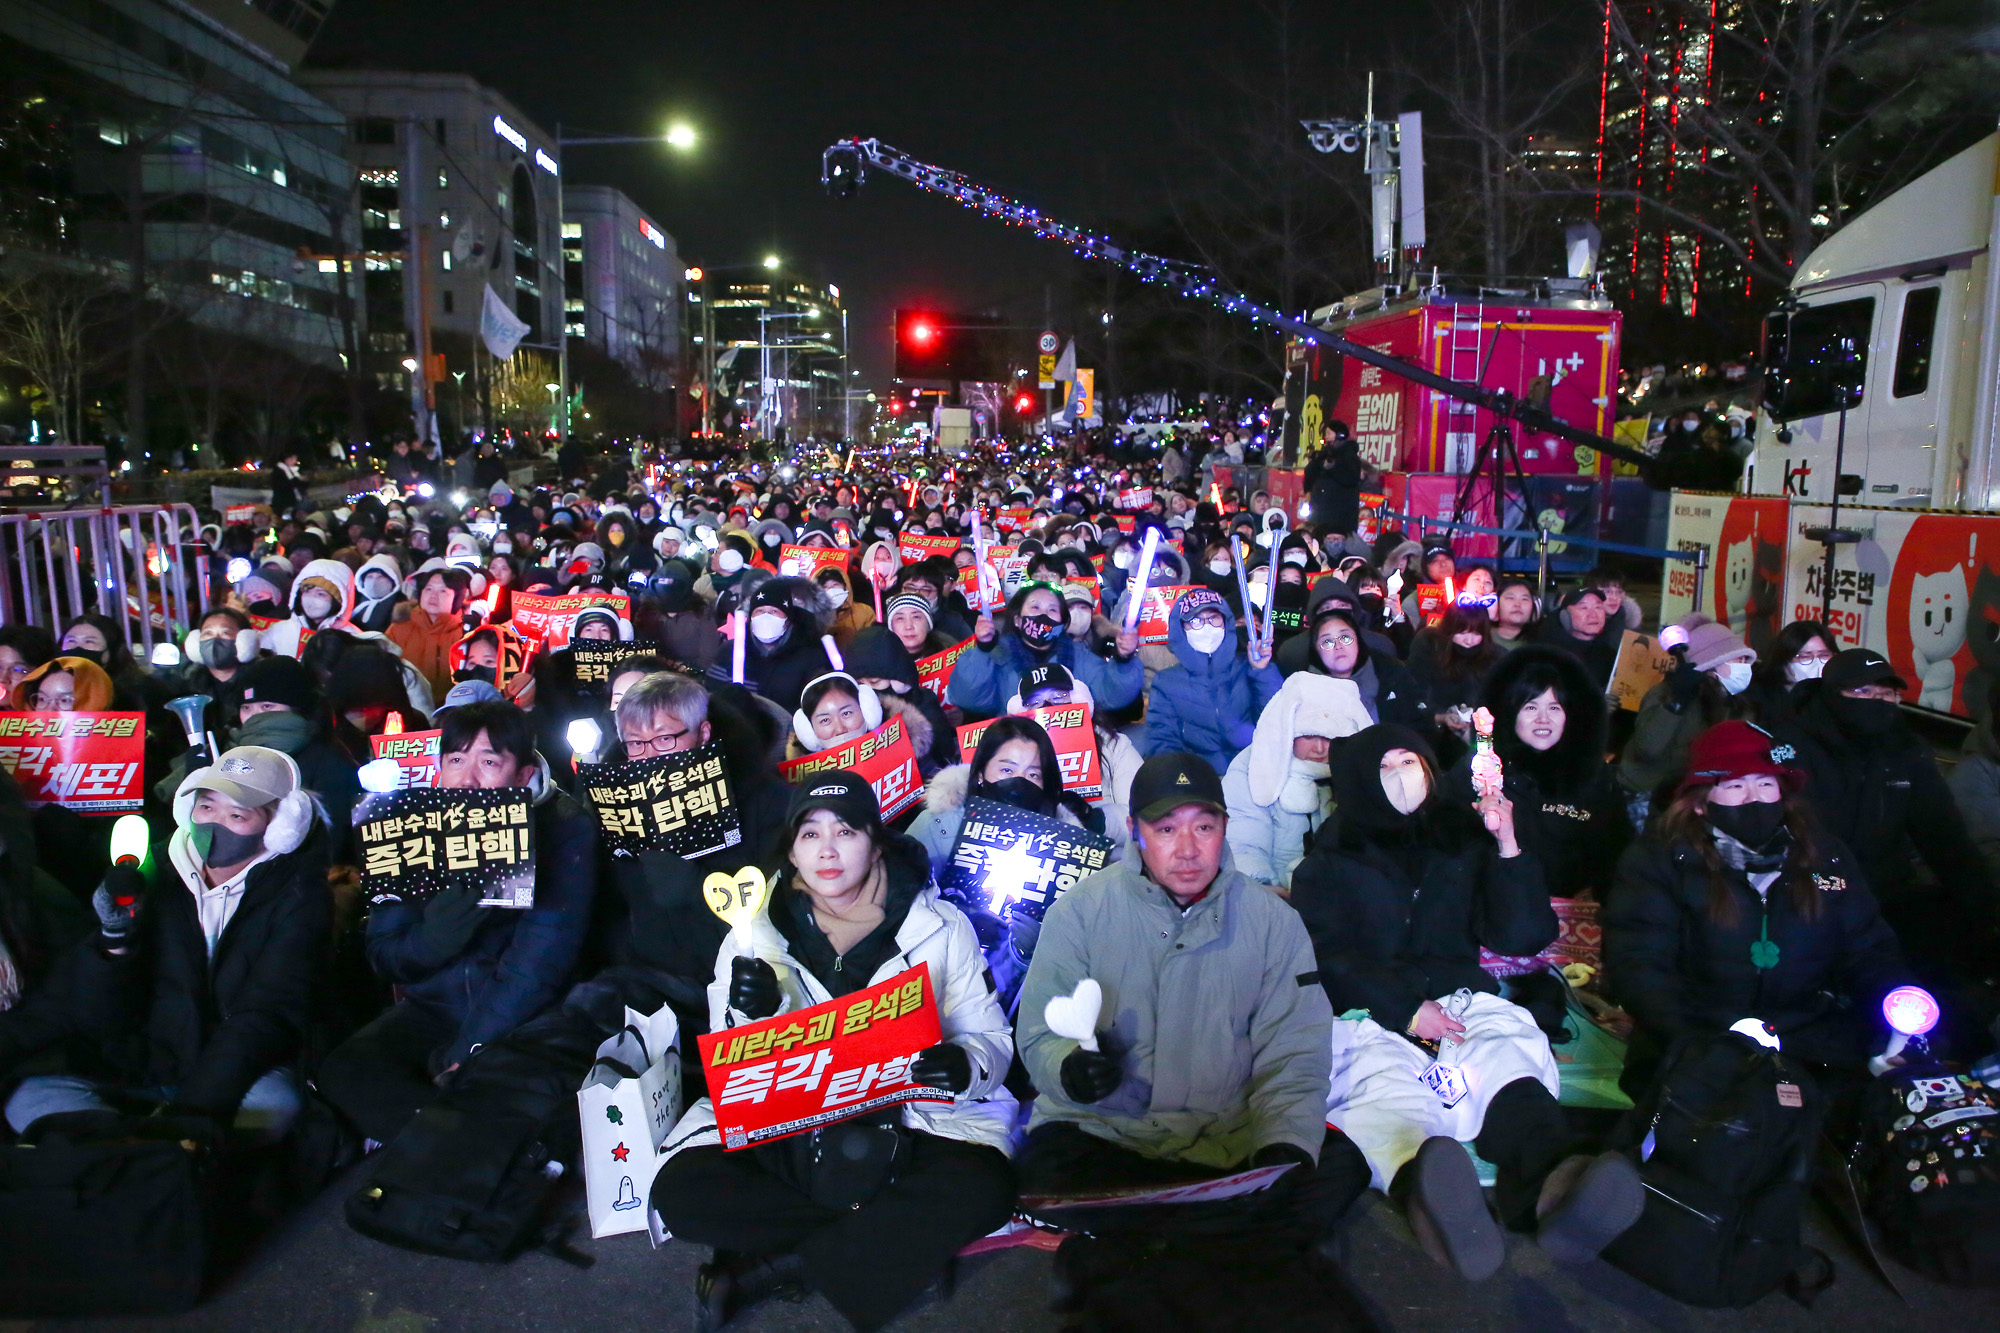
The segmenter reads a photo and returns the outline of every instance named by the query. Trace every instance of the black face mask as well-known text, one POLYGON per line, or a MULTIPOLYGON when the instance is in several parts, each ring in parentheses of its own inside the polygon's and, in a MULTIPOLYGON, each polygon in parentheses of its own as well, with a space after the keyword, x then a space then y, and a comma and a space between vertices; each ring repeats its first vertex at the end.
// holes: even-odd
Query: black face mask
POLYGON ((209 667, 219 669, 228 669, 238 665, 235 640, 234 635, 226 637, 202 641, 199 646, 201 659, 209 667))
POLYGON ((1050 645, 1061 631, 1062 623, 1059 618, 1039 616, 1022 616, 1016 620, 1016 628, 1023 639, 1031 648, 1042 649, 1050 645))
POLYGON ((62 649, 59 655, 81 658, 102 667, 104 654, 102 650, 75 648, 62 649))
POLYGON ((1849 697, 1843 694, 1829 693, 1825 698, 1827 706, 1842 729, 1856 736, 1874 737, 1882 735, 1897 723, 1900 704, 1887 700, 1849 697))
POLYGON ((453 673, 453 681, 477 681, 497 685, 497 669, 492 667, 464 666, 453 673))
POLYGON ((1380 624, 1385 608, 1385 599, 1381 594, 1370 594, 1362 594, 1358 597, 1359 609, 1367 617, 1370 624, 1380 624))
POLYGON ((1784 812, 1782 802, 1753 801, 1733 806, 1722 806, 1711 801, 1707 806, 1706 817, 1711 826, 1753 851, 1765 849, 1784 828, 1784 812))
POLYGON ((1016 776, 996 782, 981 782, 978 794, 1035 813, 1047 813, 1054 803, 1049 793, 1029 778, 1016 776))
POLYGON ((263 848, 263 833, 246 835, 218 824, 206 823, 193 823, 189 829, 190 844, 204 864, 215 866, 230 866, 240 864, 254 858, 263 848))

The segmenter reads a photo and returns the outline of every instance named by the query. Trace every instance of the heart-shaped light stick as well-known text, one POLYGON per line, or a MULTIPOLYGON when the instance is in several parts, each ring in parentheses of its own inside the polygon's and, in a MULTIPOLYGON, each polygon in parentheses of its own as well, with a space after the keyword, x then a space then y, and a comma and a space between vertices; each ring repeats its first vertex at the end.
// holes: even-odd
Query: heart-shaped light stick
POLYGON ((1102 1006, 1102 992, 1100 984, 1090 977, 1079 981, 1072 995, 1051 997, 1045 1007, 1044 1018, 1049 1029, 1057 1035, 1078 1041, 1085 1050, 1095 1052, 1099 1050, 1096 1025, 1102 1006))
POLYGON ((770 898, 771 887, 758 867, 749 866, 732 874, 728 872, 713 872, 704 879, 701 890, 711 911, 733 929, 742 929, 763 912, 770 898))

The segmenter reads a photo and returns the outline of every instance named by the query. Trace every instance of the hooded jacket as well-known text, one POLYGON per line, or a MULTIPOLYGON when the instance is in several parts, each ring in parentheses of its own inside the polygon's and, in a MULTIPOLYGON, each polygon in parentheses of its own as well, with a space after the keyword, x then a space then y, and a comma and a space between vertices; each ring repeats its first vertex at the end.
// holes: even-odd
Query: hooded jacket
POLYGON ((871 594, 865 599, 856 596, 846 570, 838 567, 831 567, 819 576, 823 578, 828 574, 835 576, 847 593, 845 601, 832 611, 828 629, 841 649, 845 650, 858 633, 876 623, 871 594))
POLYGON ((291 585, 288 603, 291 616, 272 626, 263 634, 262 645, 266 652, 298 658, 308 634, 349 628, 354 605, 353 573, 341 562, 329 559, 316 559, 308 563, 291 585), (316 626, 308 625, 300 604, 304 592, 313 586, 334 594, 335 608, 325 621, 316 626))
POLYGON ((385 637, 395 645, 405 662, 421 674, 434 700, 441 700, 452 686, 452 671, 449 659, 451 650, 465 635, 462 615, 451 613, 436 617, 420 604, 413 603, 408 608, 408 617, 389 626, 385 637))
MULTIPOLYGON (((885 833, 883 847, 889 909, 902 907, 905 915, 894 933, 893 950, 856 989, 864 989, 920 965, 928 965, 943 1040, 965 1048, 972 1065, 973 1083, 949 1102, 908 1102, 901 1111, 902 1124, 909 1129, 1011 1153, 1018 1104, 1004 1083, 1014 1055, 1011 1029, 987 977, 986 963, 970 920, 931 886, 921 849, 905 836, 885 833)), ((715 958, 708 993, 711 1032, 718 1032, 753 1021, 727 1005, 735 958, 761 957, 776 969, 782 999, 779 1014, 802 1010, 835 998, 821 979, 795 956, 792 945, 771 917, 783 908, 775 895, 797 895, 788 861, 767 871, 777 883, 771 908, 727 934, 715 958)), ((667 1154, 719 1143, 712 1103, 705 1096, 691 1106, 667 1137, 667 1154)))
POLYGON ((1048 650, 1036 654, 1011 627, 1000 631, 991 645, 976 645, 958 659, 946 691, 947 701, 978 717, 995 716, 1022 676, 1036 666, 1056 662, 1088 686, 1099 707, 1109 712, 1128 707, 1138 696, 1145 680, 1145 669, 1136 657, 1124 660, 1103 657, 1078 647, 1067 634, 1059 632, 1048 650))
POLYGON ((1254 668, 1237 653, 1241 637, 1220 597, 1204 588, 1182 595, 1169 618, 1168 645, 1178 664, 1156 673, 1149 694, 1141 752, 1147 756, 1185 751, 1205 759, 1218 774, 1228 770, 1237 753, 1249 745, 1258 716, 1279 690, 1283 680, 1274 663, 1254 668), (1199 653, 1187 639, 1187 625, 1195 614, 1208 608, 1219 610, 1225 620, 1222 643, 1211 653, 1199 653))
POLYGON ((1128 849, 1123 859, 1077 884, 1049 907, 1020 996, 1018 1041, 1023 1061, 1038 1092, 1030 1128, 1064 1122, 1144 1156, 1221 1168, 1239 1164, 1269 1144, 1290 1143, 1316 1160, 1325 1135, 1333 1012, 1315 971, 1310 942, 1296 912, 1225 863, 1203 899, 1185 912, 1145 874, 1136 850, 1128 849), (1099 1027, 1105 1049, 1119 1053, 1124 1079, 1114 1093, 1094 1104, 1073 1103, 1063 1092, 1059 1069, 1078 1043, 1049 1031, 1044 1012, 1051 997, 1071 994, 1085 977, 1097 980, 1104 994, 1099 1027))
POLYGON ((423 904, 387 902, 370 909, 366 934, 366 955, 375 972, 402 989, 403 1002, 422 1005, 459 1028, 439 1063, 441 1068, 460 1063, 477 1047, 498 1038, 539 1013, 564 992, 580 954, 590 922, 596 882, 596 830, 589 814, 553 784, 545 761, 539 759, 529 782, 535 809, 536 878, 534 906, 527 909, 483 909, 487 917, 458 956, 443 959, 426 952, 422 932, 423 904))
POLYGON ((268 857, 250 866, 239 901, 210 951, 189 877, 198 873, 187 837, 195 797, 184 782, 173 803, 174 832, 153 848, 145 864, 146 887, 126 952, 116 955, 101 950, 95 932, 59 960, 44 986, 0 1018, 0 1071, 28 1056, 67 1041, 72 1072, 137 1088, 173 1087, 176 1105, 220 1116, 233 1113, 252 1083, 274 1068, 301 1061, 324 969, 331 928, 331 897, 327 891, 325 824, 316 814, 272 823, 266 834, 268 857))
POLYGON ((1382 787, 1380 761, 1390 749, 1410 749, 1435 770, 1435 758, 1420 736, 1400 726, 1377 725, 1348 740, 1333 753, 1333 774, 1339 818, 1336 836, 1321 838, 1293 872, 1291 901, 1307 927, 1331 1003, 1337 1012, 1364 1008, 1386 1031, 1403 1032, 1424 1000, 1442 998, 1461 988, 1496 994, 1499 986, 1480 966, 1480 947, 1508 956, 1533 956, 1554 939, 1558 929, 1539 862, 1527 851, 1506 859, 1478 819, 1434 785, 1425 802, 1409 816, 1396 811, 1382 787))
MULTIPOLYGON (((1481 702, 1494 713, 1494 749, 1503 766, 1504 793, 1513 802, 1516 835, 1521 847, 1541 864, 1551 896, 1571 899, 1586 890, 1597 890, 1601 902, 1621 853, 1632 837, 1627 801, 1604 757, 1608 722, 1599 691, 1574 656, 1541 645, 1526 645, 1499 661, 1488 675, 1481 702), (1565 729, 1553 749, 1538 752, 1519 738, 1512 717, 1501 716, 1502 699, 1524 674, 1539 667, 1559 674, 1558 698, 1564 707, 1565 729)), ((1466 753, 1452 769, 1446 788, 1456 799, 1469 804, 1476 800, 1471 778, 1472 753, 1466 753)))
POLYGON ((393 622, 397 608, 407 601, 402 592, 404 574, 395 558, 387 554, 378 554, 365 561, 355 575, 356 603, 352 618, 353 624, 360 629, 373 632, 387 632, 393 622), (367 598, 362 594, 363 578, 370 570, 382 572, 391 582, 390 592, 379 598, 367 598))
MULTIPOLYGON (((745 686, 788 712, 798 709, 806 684, 833 669, 819 638, 821 632, 815 614, 792 599, 793 586, 807 581, 782 577, 769 580, 751 596, 744 632, 749 636, 745 654, 745 686), (765 644, 756 638, 748 622, 761 609, 776 609, 785 613, 787 632, 776 644, 765 644)), ((710 678, 728 683, 733 669, 733 644, 725 645, 709 669, 710 678)))
POLYGON ((1354 682, 1301 672, 1289 678, 1258 718, 1251 744, 1236 756, 1222 778, 1228 813, 1227 839, 1235 866, 1249 878, 1288 893, 1293 871, 1308 850, 1312 838, 1332 814, 1330 767, 1314 766, 1293 756, 1293 741, 1301 736, 1324 736, 1337 741, 1371 726, 1354 682))
MULTIPOLYGON (((1433 713, 1410 671, 1395 657, 1378 654, 1367 631, 1360 631, 1360 654, 1351 678, 1356 683, 1363 706, 1375 722, 1402 726, 1427 736, 1434 727, 1433 713)), ((1307 644, 1306 670, 1329 676, 1315 649, 1319 615, 1318 611, 1307 620, 1307 630, 1296 637, 1307 644)), ((1359 623, 1359 614, 1347 611, 1349 623, 1359 623)))
POLYGON ((60 655, 30 672, 16 684, 10 694, 9 705, 13 710, 32 710, 30 699, 37 692, 43 679, 52 674, 68 672, 73 676, 74 711, 103 711, 113 707, 115 690, 111 678, 102 667, 86 658, 60 655))
POLYGON ((949 723, 939 696, 921 684, 914 659, 896 636, 884 626, 871 624, 842 646, 849 673, 859 678, 885 680, 902 688, 879 692, 886 699, 892 694, 924 719, 929 726, 930 748, 918 751, 919 766, 926 781, 945 765, 957 763, 961 757, 954 727, 949 723))

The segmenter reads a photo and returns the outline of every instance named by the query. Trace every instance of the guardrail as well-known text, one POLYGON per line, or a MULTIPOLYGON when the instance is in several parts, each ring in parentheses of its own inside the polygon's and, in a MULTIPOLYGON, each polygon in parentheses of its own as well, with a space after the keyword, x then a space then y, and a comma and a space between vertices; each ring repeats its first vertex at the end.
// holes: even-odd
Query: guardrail
POLYGON ((104 615, 117 627, 141 664, 149 663, 155 643, 173 643, 175 631, 190 629, 205 606, 209 579, 208 555, 193 505, 171 504, 0 514, 0 624, 39 624, 58 634, 64 622, 85 611, 104 615))
POLYGON ((1708 551, 1704 546, 1691 551, 1644 547, 1570 534, 1552 535, 1548 529, 1539 527, 1527 530, 1494 528, 1460 521, 1437 519, 1392 510, 1385 507, 1379 511, 1381 518, 1416 524, 1418 541, 1427 536, 1430 528, 1492 536, 1505 540, 1534 542, 1536 546, 1538 563, 1537 584, 1538 599, 1546 599, 1549 579, 1548 558, 1551 541, 1648 559, 1689 561, 1695 566, 1694 602, 1698 605, 1708 560, 1708 551))

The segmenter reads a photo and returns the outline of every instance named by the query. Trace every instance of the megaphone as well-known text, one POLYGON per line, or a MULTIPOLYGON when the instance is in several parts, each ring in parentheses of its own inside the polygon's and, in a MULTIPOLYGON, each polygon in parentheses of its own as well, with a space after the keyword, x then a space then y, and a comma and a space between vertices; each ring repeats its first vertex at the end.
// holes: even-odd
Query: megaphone
POLYGON ((216 752, 212 736, 206 733, 204 725, 205 710, 213 701, 211 696, 204 694, 192 694, 173 699, 166 705, 182 722, 190 750, 189 771, 212 762, 216 752))

